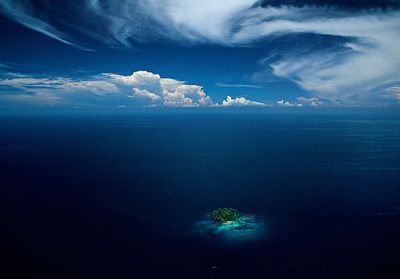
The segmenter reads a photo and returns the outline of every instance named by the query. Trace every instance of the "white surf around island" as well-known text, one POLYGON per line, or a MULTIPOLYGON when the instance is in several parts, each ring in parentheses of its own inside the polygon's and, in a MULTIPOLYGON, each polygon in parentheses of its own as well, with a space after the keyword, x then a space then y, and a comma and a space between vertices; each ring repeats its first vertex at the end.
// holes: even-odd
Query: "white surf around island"
POLYGON ((200 221, 195 224, 196 231, 202 235, 207 236, 211 236, 230 244, 240 243, 254 241, 259 240, 265 237, 266 231, 266 224, 262 219, 258 218, 254 215, 247 214, 240 216, 237 220, 228 222, 222 223, 217 222, 208 217, 207 219, 200 221))

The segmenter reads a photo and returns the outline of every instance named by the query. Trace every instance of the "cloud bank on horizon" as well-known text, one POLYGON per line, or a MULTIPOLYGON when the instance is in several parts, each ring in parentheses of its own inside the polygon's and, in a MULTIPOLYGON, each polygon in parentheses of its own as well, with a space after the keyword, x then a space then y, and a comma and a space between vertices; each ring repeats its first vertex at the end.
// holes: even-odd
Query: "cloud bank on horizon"
POLYGON ((78 96, 82 94, 89 94, 89 96, 106 97, 116 97, 124 103, 130 103, 134 106, 157 107, 233 107, 266 106, 266 104, 261 102, 251 101, 243 97, 233 98, 229 96, 220 104, 213 102, 211 98, 203 90, 202 86, 186 84, 184 81, 180 81, 172 78, 163 78, 159 75, 146 71, 137 71, 129 75, 124 75, 109 73, 105 73, 84 80, 61 77, 46 78, 42 77, 36 77, 18 74, 9 74, 6 78, 0 79, 0 86, 8 87, 10 93, 1 95, 0 100, 18 101, 49 105, 65 105, 78 96))
MULTIPOLYGON (((187 46, 200 45, 218 45, 229 48, 246 48, 259 47, 277 38, 292 36, 293 43, 290 47, 278 48, 269 51, 265 58, 258 62, 265 69, 252 75, 260 80, 267 73, 293 82, 317 99, 325 99, 334 104, 370 104, 391 100, 398 102, 397 95, 390 92, 390 88, 397 88, 400 83, 400 15, 399 6, 394 5, 387 8, 351 9, 335 5, 333 1, 322 6, 315 2, 300 1, 298 6, 288 5, 284 2, 248 0, 169 0, 105 1, 93 0, 81 1, 78 6, 74 1, 63 3, 63 10, 51 2, 44 1, 45 5, 35 5, 36 1, 17 1, 5 0, 0 2, 0 11, 6 16, 23 25, 64 43, 84 49, 91 49, 91 42, 95 41, 111 47, 134 47, 137 43, 144 44, 156 41, 167 41, 174 44, 187 46), (337 39, 323 45, 313 40, 314 36, 337 39), (296 39, 299 34, 309 34, 311 39, 296 44, 296 39), (66 15, 74 15, 73 20, 66 20, 66 15), (91 38, 84 41, 77 38, 91 38)), ((152 104, 197 106, 210 105, 211 101, 199 85, 187 85, 179 81, 152 76, 151 88, 142 84, 136 72, 129 77, 112 74, 106 76, 114 81, 109 84, 119 87, 133 86, 133 97, 149 99, 152 104)), ((220 83, 220 87, 260 87, 257 85, 248 85, 220 83)), ((239 104, 243 102, 231 98, 223 101, 227 104, 239 104)), ((290 102, 282 101, 281 106, 290 106, 290 102)), ((318 106, 320 102, 311 102, 312 106, 318 106)), ((396 2, 390 1, 382 1, 389 4, 396 2)))

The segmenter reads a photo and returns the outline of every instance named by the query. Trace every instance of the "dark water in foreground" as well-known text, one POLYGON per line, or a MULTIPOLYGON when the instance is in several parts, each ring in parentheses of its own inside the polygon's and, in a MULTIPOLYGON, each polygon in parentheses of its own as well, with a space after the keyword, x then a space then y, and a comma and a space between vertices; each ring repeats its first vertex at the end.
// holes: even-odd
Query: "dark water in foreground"
POLYGON ((169 113, 148 113, 127 115, 100 115, 0 116, 0 167, 1 273, 12 272, 7 278, 22 276, 26 278, 148 278, 152 276, 178 278, 400 278, 400 116, 392 114, 341 113, 327 114, 281 114, 169 113), (244 212, 253 213, 265 222, 265 236, 252 242, 240 242, 222 240, 211 235, 198 234, 194 227, 212 209, 225 206, 234 207, 244 212))

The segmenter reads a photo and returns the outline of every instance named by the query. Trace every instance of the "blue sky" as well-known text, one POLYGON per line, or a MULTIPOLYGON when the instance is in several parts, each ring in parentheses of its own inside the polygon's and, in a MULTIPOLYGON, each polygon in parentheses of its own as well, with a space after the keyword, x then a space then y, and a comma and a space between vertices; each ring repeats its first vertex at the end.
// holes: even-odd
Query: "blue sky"
POLYGON ((319 1, 193 0, 81 1, 15 1, 2 0, 0 4, 0 26, 2 37, 0 49, 0 109, 59 108, 83 109, 88 108, 108 108, 127 109, 145 107, 286 107, 300 108, 353 107, 390 107, 400 105, 400 1, 319 1))

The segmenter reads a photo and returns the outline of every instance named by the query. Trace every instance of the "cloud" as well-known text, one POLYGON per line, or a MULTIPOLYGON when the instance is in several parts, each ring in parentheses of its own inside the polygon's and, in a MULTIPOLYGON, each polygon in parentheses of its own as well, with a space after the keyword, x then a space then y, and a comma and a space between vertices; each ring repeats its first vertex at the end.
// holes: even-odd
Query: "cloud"
POLYGON ((227 96, 226 100, 224 100, 220 106, 225 107, 237 107, 254 106, 258 107, 263 106, 267 106, 267 104, 261 102, 251 101, 243 97, 233 98, 231 96, 227 96))
POLYGON ((22 77, 19 75, 11 75, 11 78, 0 79, 0 86, 4 86, 9 87, 30 93, 39 94, 47 93, 48 94, 55 91, 66 93, 71 92, 88 92, 92 93, 96 95, 102 95, 119 92, 118 88, 115 84, 102 80, 75 80, 67 78, 58 77, 52 78, 44 78, 32 77, 23 75, 22 77))
MULTIPOLYGON (((165 10, 165 15, 174 24, 170 27, 175 27, 175 32, 188 39, 194 41, 210 41, 223 44, 229 44, 229 38, 231 34, 231 21, 241 12, 252 7, 256 2, 256 0, 221 0, 217 1, 211 0, 205 0, 201 1, 195 0, 167 0, 166 2, 158 12, 165 10)), ((160 1, 149 1, 150 7, 156 3, 160 1)))
POLYGON ((385 90, 385 94, 384 96, 388 99, 392 99, 400 101, 400 86, 393 86, 391 87, 390 87, 385 90))
POLYGON ((46 92, 38 92, 34 94, 3 94, 0 96, 0 100, 2 100, 4 106, 4 103, 27 103, 37 105, 54 106, 58 105, 62 102, 62 98, 54 94, 53 94, 46 92))
POLYGON ((202 86, 196 85, 189 85, 181 81, 169 78, 161 78, 160 75, 145 71, 138 71, 128 76, 114 74, 110 73, 105 75, 112 82, 125 86, 132 87, 132 97, 145 98, 151 101, 151 105, 158 105, 178 107, 188 107, 209 106, 213 104, 211 98, 203 91, 202 86))
POLYGON ((82 46, 78 44, 73 42, 67 35, 61 32, 51 25, 44 20, 39 18, 38 11, 34 9, 34 6, 29 1, 9 0, 2 0, 0 3, 0 12, 6 16, 27 27, 68 45, 70 45, 86 51, 93 51, 90 49, 82 46))
POLYGON ((289 101, 279 100, 278 102, 277 100, 277 105, 281 107, 301 107, 304 105, 297 103, 290 103, 289 101))
POLYGON ((276 104, 281 107, 315 107, 313 108, 324 106, 329 106, 333 104, 329 103, 326 103, 322 102, 319 98, 315 97, 311 97, 309 98, 301 96, 299 97, 297 97, 296 100, 298 102, 293 102, 293 103, 288 101, 282 100, 277 101, 276 104))
POLYGON ((394 86, 389 88, 388 89, 387 87, 386 92, 391 93, 400 93, 400 86, 394 86))
POLYGON ((259 89, 263 88, 262 86, 250 84, 236 84, 220 83, 216 83, 216 86, 220 87, 233 88, 254 88, 259 89))
POLYGON ((212 101, 211 97, 206 94, 200 85, 187 84, 183 81, 178 80, 171 78, 163 78, 157 74, 146 71, 137 71, 129 75, 123 75, 111 73, 106 73, 78 80, 70 78, 60 77, 45 78, 26 75, 12 74, 7 74, 5 78, 0 78, 0 89, 3 93, 0 98, 7 101, 11 100, 24 102, 37 103, 45 103, 54 104, 72 100, 69 104, 73 103, 73 99, 81 95, 86 97, 97 96, 96 102, 100 101, 99 97, 106 98, 114 98, 120 101, 138 106, 151 107, 222 107, 266 106, 265 103, 257 102, 248 100, 242 97, 234 98, 228 96, 221 104, 217 104, 212 101))
POLYGON ((0 68, 7 69, 10 67, 5 64, 1 63, 0 64, 0 68))
POLYGON ((273 74, 279 77, 290 79, 304 89, 313 92, 318 96, 334 100, 350 101, 362 95, 372 95, 379 94, 379 86, 395 81, 400 80, 398 69, 400 68, 400 46, 396 40, 400 35, 400 15, 399 11, 393 12, 372 11, 351 15, 345 13, 341 14, 329 9, 304 7, 306 8, 284 7, 279 10, 280 14, 276 16, 273 11, 266 9, 258 11, 264 20, 247 19, 242 23, 243 27, 235 36, 235 40, 246 42, 262 37, 267 37, 278 33, 282 35, 286 34, 307 33, 323 36, 331 36, 340 37, 348 42, 340 44, 340 40, 336 40, 332 45, 316 48, 312 41, 298 42, 303 48, 276 49, 273 54, 276 59, 268 59, 261 62, 267 67, 271 68, 273 74))
MULTIPOLYGON (((264 59, 260 61, 264 68, 261 72, 270 71, 273 75, 290 80, 319 98, 350 103, 364 101, 384 94, 381 88, 398 83, 400 79, 400 45, 398 41, 400 34, 400 11, 395 9, 374 9, 350 10, 320 6, 292 6, 288 5, 272 6, 256 0, 164 0, 81 1, 80 5, 64 5, 64 17, 58 13, 51 13, 57 9, 57 1, 43 5, 42 10, 38 10, 30 1, 5 0, 0 2, 1 11, 15 21, 67 44, 76 45, 67 33, 100 41, 108 45, 131 47, 132 43, 167 40, 180 44, 217 44, 227 47, 258 46, 273 39, 302 34, 308 34, 316 38, 324 38, 325 44, 319 44, 313 39, 303 40, 297 36, 292 37, 290 46, 275 49, 267 54, 270 59, 264 59), (74 21, 66 20, 65 14, 74 14, 74 21)), ((144 91, 137 91, 137 95, 146 95, 144 91)))
POLYGON ((314 97, 308 98, 301 96, 297 98, 296 99, 300 105, 305 106, 318 107, 321 106, 323 104, 319 99, 319 98, 314 97))

